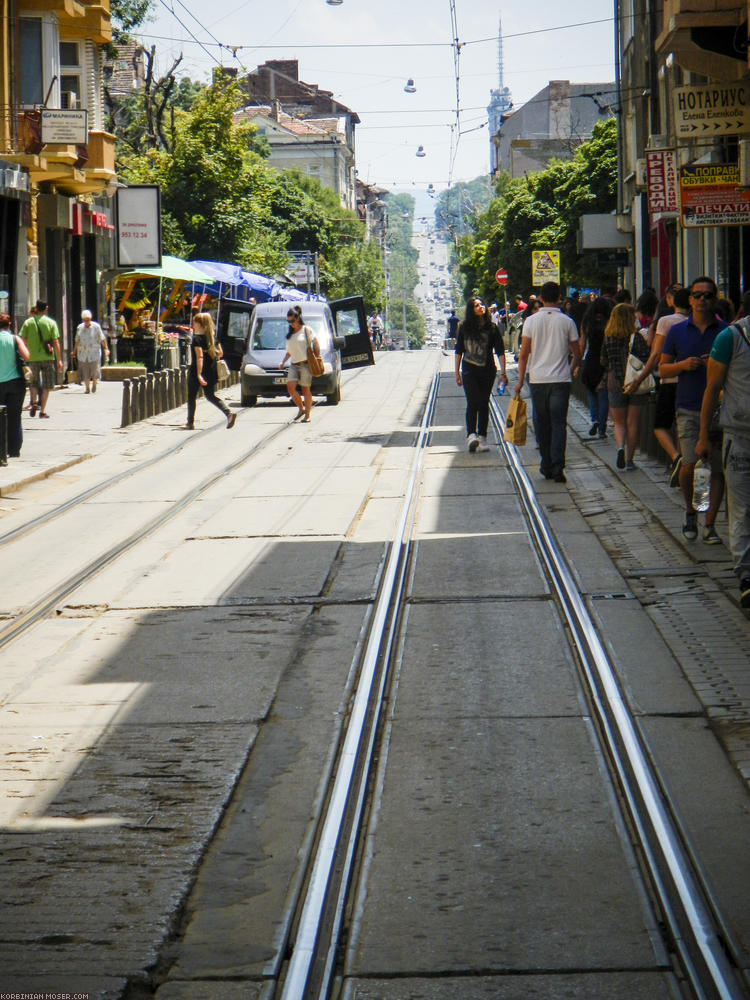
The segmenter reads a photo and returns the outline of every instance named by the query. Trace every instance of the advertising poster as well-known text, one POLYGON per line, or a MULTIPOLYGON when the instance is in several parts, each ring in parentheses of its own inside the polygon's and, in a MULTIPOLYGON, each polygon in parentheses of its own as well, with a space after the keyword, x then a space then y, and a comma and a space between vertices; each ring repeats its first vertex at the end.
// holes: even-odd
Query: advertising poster
POLYGON ((657 221, 662 218, 676 216, 679 212, 679 190, 677 160, 675 150, 665 150, 646 151, 647 180, 649 211, 652 221, 657 221))
POLYGON ((160 191, 157 186, 145 185, 118 189, 116 195, 117 235, 117 267, 125 268, 160 266, 162 262, 161 249, 160 208, 160 191))
POLYGON ((680 185, 683 227, 694 228, 713 226, 736 226, 750 224, 750 189, 739 187, 739 166, 735 163, 719 163, 715 164, 694 164, 680 169, 680 185))

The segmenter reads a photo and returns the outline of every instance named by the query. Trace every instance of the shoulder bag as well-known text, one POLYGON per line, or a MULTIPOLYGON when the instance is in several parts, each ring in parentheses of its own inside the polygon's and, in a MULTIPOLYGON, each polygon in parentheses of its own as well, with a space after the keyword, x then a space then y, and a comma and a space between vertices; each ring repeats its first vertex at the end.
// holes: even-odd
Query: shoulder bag
POLYGON ((54 354, 54 350, 53 345, 51 340, 46 340, 39 325, 38 320, 34 317, 35 324, 41 341, 44 346, 45 351, 50 355, 54 354))
POLYGON ((230 372, 229 368, 226 362, 223 358, 217 358, 216 364, 218 381, 221 381, 229 378, 230 372))
MULTIPOLYGON (((646 364, 632 353, 635 332, 631 338, 629 344, 629 350, 623 386, 624 389, 638 378, 646 364)), ((637 387, 631 393, 637 395, 645 394, 651 392, 654 388, 656 383, 653 375, 649 373, 637 387)))
POLYGON ((24 379, 24 380, 28 385, 31 381, 32 372, 27 361, 22 356, 19 350, 16 342, 15 347, 16 361, 19 377, 24 379))
POLYGON ((309 328, 305 325, 305 334, 307 342, 307 361, 310 372, 315 377, 323 375, 325 370, 323 361, 319 354, 314 353, 312 337, 309 328))

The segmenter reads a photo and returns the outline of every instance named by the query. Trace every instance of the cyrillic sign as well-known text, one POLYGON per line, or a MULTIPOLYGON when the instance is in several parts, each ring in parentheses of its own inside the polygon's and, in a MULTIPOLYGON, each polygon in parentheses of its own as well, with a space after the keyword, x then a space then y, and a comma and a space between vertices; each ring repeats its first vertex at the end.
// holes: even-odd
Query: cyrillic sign
POLYGON ((690 228, 713 226, 730 226, 750 224, 750 190, 739 187, 739 164, 725 163, 721 164, 695 164, 681 168, 680 177, 682 216, 683 227, 690 228))
POLYGON ((673 216, 679 213, 679 185, 676 154, 674 150, 655 150, 646 152, 647 179, 649 211, 652 221, 656 221, 666 216, 673 216))
POLYGON ((746 84, 741 83, 678 87, 673 91, 673 105, 676 135, 681 138, 693 138, 743 134, 750 133, 750 93, 746 84))

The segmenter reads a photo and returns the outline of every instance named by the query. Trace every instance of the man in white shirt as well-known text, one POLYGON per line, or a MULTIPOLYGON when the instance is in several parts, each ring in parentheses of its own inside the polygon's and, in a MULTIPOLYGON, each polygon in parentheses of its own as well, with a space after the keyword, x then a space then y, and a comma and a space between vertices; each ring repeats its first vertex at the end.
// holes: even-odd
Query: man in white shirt
POLYGON ((547 282, 542 286, 540 294, 543 308, 528 317, 523 327, 516 396, 520 395, 527 369, 531 387, 534 427, 541 456, 540 471, 546 478, 562 483, 567 482, 564 474, 567 433, 567 416, 572 378, 572 368, 580 364, 581 356, 578 332, 574 320, 559 309, 560 288, 556 282, 547 282))

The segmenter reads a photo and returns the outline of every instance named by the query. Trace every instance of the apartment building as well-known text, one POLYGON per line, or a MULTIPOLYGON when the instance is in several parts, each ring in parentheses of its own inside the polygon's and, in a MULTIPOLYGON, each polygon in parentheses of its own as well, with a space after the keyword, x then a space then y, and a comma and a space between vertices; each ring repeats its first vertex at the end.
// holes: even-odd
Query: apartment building
POLYGON ((21 323, 36 298, 45 299, 60 325, 66 347, 83 308, 89 308, 102 318, 105 304, 99 300, 98 272, 110 266, 112 215, 110 198, 115 188, 114 136, 106 132, 102 99, 101 47, 111 39, 109 0, 0 0, 0 290, 15 321, 21 323))
POLYGON ((750 93, 748 66, 748 3, 723 0, 616 0, 618 101, 620 157, 618 228, 632 239, 632 265, 624 274, 625 283, 637 293, 649 285, 661 293, 671 280, 688 281, 704 273, 715 277, 722 293, 738 304, 741 293, 750 287, 750 93))

